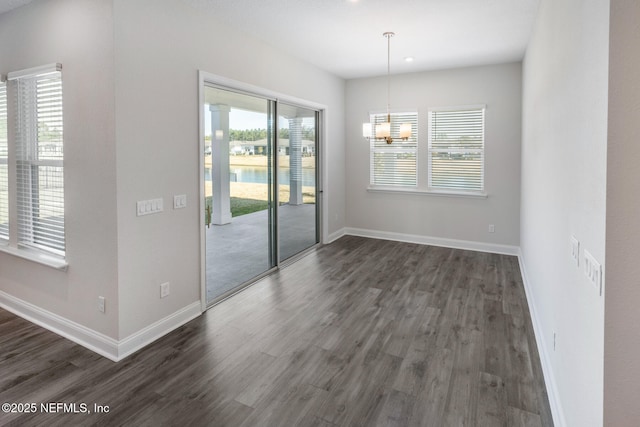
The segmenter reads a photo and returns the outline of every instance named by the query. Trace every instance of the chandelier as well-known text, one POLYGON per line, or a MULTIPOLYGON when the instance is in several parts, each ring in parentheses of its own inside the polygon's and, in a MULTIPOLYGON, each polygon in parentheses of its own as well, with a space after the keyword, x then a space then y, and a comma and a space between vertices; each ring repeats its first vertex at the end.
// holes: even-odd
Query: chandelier
MULTIPOLYGON (((372 137, 372 123, 363 123, 363 137, 372 140, 384 140, 387 144, 391 144, 395 140, 391 135, 391 124, 390 101, 390 39, 396 34, 393 32, 386 32, 382 35, 387 38, 387 113, 386 122, 375 124, 375 132, 372 137)), ((411 123, 401 123, 399 131, 399 139, 406 140, 411 136, 411 123)))

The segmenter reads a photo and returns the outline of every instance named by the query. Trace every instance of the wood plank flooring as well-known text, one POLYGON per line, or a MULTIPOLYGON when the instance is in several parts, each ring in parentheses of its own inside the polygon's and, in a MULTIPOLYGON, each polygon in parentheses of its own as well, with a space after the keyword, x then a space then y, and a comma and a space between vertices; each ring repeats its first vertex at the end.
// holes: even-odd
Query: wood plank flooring
POLYGON ((9 313, 0 309, 0 403, 57 402, 109 406, 109 413, 73 414, 64 413, 0 414, 0 425, 40 426, 105 425, 157 426, 161 425, 226 426, 552 426, 552 420, 518 264, 515 257, 347 236, 314 252, 215 307, 189 323, 119 363, 112 362, 9 313))

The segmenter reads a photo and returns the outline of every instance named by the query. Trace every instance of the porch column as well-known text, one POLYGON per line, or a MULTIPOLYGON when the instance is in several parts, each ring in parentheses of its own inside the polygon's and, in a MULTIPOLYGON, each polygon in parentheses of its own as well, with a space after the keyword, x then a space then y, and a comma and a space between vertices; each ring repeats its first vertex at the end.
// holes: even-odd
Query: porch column
POLYGON ((211 173, 213 194, 212 199, 212 223, 215 225, 222 225, 231 223, 232 219, 230 208, 230 179, 229 156, 229 117, 230 107, 226 105, 210 105, 212 133, 212 169, 211 173))
POLYGON ((289 124, 289 139, 290 173, 290 205, 299 205, 303 204, 302 185, 302 118, 292 118, 288 120, 289 124))

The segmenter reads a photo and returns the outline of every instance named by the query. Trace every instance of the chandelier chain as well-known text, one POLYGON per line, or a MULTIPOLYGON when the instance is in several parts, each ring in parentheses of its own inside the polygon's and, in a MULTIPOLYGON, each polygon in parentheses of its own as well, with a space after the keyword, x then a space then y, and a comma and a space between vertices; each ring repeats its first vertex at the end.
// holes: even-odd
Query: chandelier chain
POLYGON ((383 34, 387 39, 387 121, 390 122, 390 39, 396 34, 392 32, 386 32, 383 34))

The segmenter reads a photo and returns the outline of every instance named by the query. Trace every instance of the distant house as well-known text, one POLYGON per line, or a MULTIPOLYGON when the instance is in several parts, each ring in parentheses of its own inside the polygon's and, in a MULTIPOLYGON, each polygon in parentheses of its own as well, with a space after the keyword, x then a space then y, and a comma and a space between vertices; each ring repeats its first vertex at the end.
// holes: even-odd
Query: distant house
MULTIPOLYGON (((255 141, 230 141, 230 155, 267 155, 267 138, 255 141)), ((308 140, 302 140, 302 156, 311 156, 315 154, 315 142, 308 140)), ((290 155, 289 143, 289 139, 278 139, 278 155, 290 155)))

